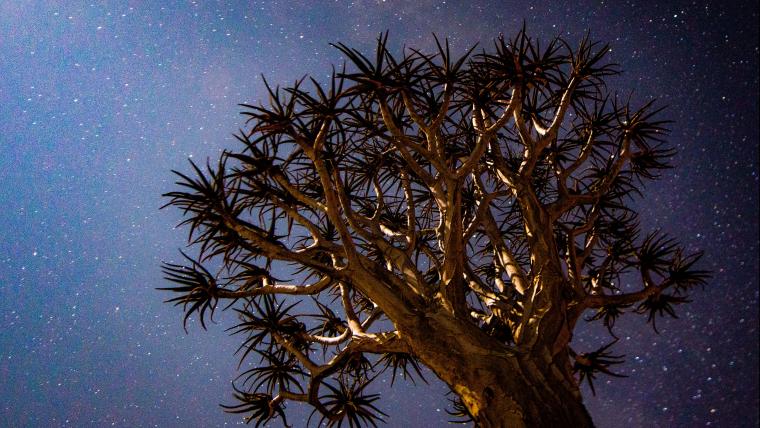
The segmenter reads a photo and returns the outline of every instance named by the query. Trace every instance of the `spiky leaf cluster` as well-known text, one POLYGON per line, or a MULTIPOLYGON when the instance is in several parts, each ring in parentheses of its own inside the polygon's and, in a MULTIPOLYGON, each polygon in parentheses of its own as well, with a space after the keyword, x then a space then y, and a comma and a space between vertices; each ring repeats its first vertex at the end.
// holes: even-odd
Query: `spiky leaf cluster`
POLYGON ((598 373, 602 373, 610 376, 619 377, 627 377, 611 371, 611 366, 623 363, 625 355, 613 355, 609 349, 617 340, 616 340, 606 345, 605 345, 594 351, 574 356, 575 360, 573 370, 578 373, 581 382, 586 380, 594 396, 596 393, 593 381, 598 373))

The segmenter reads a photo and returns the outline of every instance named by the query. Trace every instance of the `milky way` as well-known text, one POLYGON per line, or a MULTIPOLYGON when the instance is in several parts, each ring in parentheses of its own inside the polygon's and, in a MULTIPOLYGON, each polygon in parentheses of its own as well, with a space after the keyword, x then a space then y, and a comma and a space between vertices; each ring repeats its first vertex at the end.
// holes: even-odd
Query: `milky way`
MULTIPOLYGON (((616 352, 626 354, 627 363, 619 370, 629 378, 600 378, 596 397, 584 388, 585 401, 599 426, 758 426, 758 2, 592 2, 444 1, 122 2, 59 2, 11 0, 0 2, 0 370, 0 426, 216 426, 241 423, 241 416, 224 414, 217 404, 232 402, 230 382, 236 375, 236 339, 223 332, 231 317, 222 316, 206 331, 191 322, 188 335, 183 331, 180 310, 162 303, 160 261, 175 259, 188 231, 173 229, 180 213, 160 210, 161 194, 173 189, 171 169, 187 169, 187 157, 201 161, 235 145, 231 135, 243 124, 237 103, 263 100, 262 73, 273 83, 287 84, 307 74, 323 79, 343 58, 329 43, 338 41, 369 52, 378 33, 389 29, 392 47, 433 48, 432 32, 448 38, 459 53, 477 42, 487 44, 501 32, 511 36, 525 23, 531 35, 547 40, 555 34, 576 42, 590 29, 593 38, 612 44, 611 58, 626 72, 610 81, 611 87, 642 101, 657 98, 669 106, 665 114, 673 123, 670 141, 678 150, 675 165, 636 202, 649 229, 663 228, 691 249, 705 249, 704 266, 715 274, 707 287, 694 293, 692 303, 679 309, 679 319, 658 321, 658 336, 641 316, 627 315, 621 318, 616 352)), ((437 426, 447 423, 445 387, 428 376, 431 385, 382 387, 381 409, 390 414, 389 426, 437 426)), ((573 345, 580 349, 594 349, 609 339, 594 327, 580 327, 573 345)), ((303 427, 311 410, 292 405, 291 424, 303 427)))

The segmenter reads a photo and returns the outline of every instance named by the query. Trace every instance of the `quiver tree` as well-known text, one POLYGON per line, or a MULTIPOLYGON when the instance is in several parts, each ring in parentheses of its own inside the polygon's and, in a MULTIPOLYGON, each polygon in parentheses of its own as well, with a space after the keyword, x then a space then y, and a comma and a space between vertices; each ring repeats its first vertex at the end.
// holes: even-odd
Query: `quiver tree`
POLYGON ((230 330, 241 337, 240 356, 248 368, 233 385, 239 403, 226 408, 261 424, 284 415, 288 401, 308 402, 327 424, 373 425, 384 417, 368 385, 383 372, 415 377, 423 364, 451 388, 459 414, 483 427, 588 426, 593 424, 582 402, 578 384, 623 361, 605 346, 596 351, 571 349, 572 332, 581 318, 604 323, 612 336, 615 321, 622 313, 643 313, 654 326, 656 317, 674 314, 693 286, 702 284, 708 274, 693 267, 700 255, 687 253, 662 232, 643 233, 630 202, 646 182, 668 167, 674 151, 663 143, 667 125, 651 102, 638 107, 607 93, 604 79, 619 72, 605 57, 610 48, 584 38, 577 48, 558 38, 541 45, 521 31, 513 40, 497 39, 491 49, 453 58, 446 41, 431 54, 409 49, 394 57, 382 35, 371 59, 341 43, 336 46, 349 62, 324 85, 306 78, 287 88, 270 88, 267 105, 243 105, 248 127, 236 135, 242 146, 190 175, 178 173, 180 190, 168 193, 168 204, 182 209, 197 255, 180 264, 165 264, 165 273, 187 318, 196 313, 202 325, 219 308, 235 308, 239 323, 230 330))

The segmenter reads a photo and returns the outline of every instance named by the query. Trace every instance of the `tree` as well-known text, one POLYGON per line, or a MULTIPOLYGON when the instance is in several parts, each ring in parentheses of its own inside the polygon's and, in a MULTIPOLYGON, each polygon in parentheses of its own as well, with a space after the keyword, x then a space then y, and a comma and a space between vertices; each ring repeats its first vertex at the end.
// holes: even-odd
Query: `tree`
POLYGON ((492 49, 453 58, 446 40, 431 54, 408 48, 397 58, 387 48, 387 34, 380 36, 372 58, 342 44, 335 45, 349 61, 323 86, 310 77, 283 89, 268 86, 269 104, 243 105, 248 127, 236 135, 242 146, 188 175, 178 172, 180 190, 168 193, 169 205, 180 208, 198 255, 181 264, 168 263, 163 267, 176 295, 168 301, 184 306, 185 322, 196 313, 202 326, 218 307, 233 308, 239 321, 231 332, 241 335, 240 358, 249 367, 233 385, 239 403, 226 410, 245 414, 258 425, 284 415, 287 401, 306 402, 327 425, 374 425, 384 417, 368 385, 383 372, 418 377, 424 364, 453 390, 456 414, 482 427, 591 426, 592 421, 582 402, 578 383, 602 373, 616 375, 610 367, 623 361, 609 350, 612 343, 592 352, 571 349, 572 332, 581 318, 605 324, 614 339, 614 323, 623 312, 645 314, 654 327, 657 316, 675 316, 674 307, 686 302, 689 290, 704 283, 709 273, 695 268, 701 253, 688 253, 661 231, 643 234, 631 202, 647 180, 656 179, 675 153, 665 142, 667 124, 652 101, 638 108, 608 91, 604 79, 619 72, 606 58, 609 47, 585 38, 574 48, 559 37, 543 45, 520 31, 514 39, 496 38, 492 49))

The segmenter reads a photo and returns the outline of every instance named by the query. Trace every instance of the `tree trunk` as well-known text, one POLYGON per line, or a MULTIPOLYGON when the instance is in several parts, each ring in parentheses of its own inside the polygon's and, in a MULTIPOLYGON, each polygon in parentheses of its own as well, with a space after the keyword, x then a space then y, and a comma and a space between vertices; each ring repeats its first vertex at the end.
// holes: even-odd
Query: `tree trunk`
POLYGON ((458 394, 474 419, 477 427, 592 427, 593 423, 582 401, 579 389, 573 377, 567 353, 563 352, 552 358, 551 345, 534 347, 534 351, 522 353, 511 352, 507 347, 481 331, 471 323, 453 318, 450 314, 442 311, 419 318, 416 324, 400 326, 399 331, 406 336, 416 355, 458 394))

